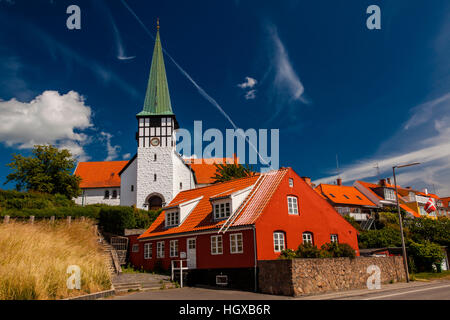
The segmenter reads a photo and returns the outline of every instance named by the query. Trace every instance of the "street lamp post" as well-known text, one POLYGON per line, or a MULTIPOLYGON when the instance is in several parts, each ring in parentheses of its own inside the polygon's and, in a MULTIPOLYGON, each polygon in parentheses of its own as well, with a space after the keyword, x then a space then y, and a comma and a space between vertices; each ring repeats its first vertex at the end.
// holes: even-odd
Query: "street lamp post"
POLYGON ((395 187, 396 199, 398 214, 400 228, 402 245, 402 251, 404 267, 405 268, 406 280, 409 284, 409 274, 408 270, 407 257, 405 243, 403 229, 403 225, 400 208, 399 201, 397 186, 396 176, 395 171, 396 168, 402 168, 420 164, 421 163, 413 163, 409 164, 403 165, 393 167, 393 171, 394 183, 395 187))

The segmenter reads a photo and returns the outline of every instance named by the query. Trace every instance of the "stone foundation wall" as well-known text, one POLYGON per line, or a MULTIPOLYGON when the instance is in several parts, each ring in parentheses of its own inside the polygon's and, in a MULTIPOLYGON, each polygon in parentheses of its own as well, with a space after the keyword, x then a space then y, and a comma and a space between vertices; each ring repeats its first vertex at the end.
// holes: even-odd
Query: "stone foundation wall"
POLYGON ((381 284, 386 283, 404 281, 405 276, 402 257, 397 256, 395 257, 358 257, 354 259, 344 258, 308 259, 276 260, 258 261, 259 274, 258 278, 260 291, 264 293, 293 296, 322 293, 333 291, 363 288, 367 288, 367 280, 371 274, 367 272, 367 268, 371 265, 375 265, 379 267, 381 271, 381 284))

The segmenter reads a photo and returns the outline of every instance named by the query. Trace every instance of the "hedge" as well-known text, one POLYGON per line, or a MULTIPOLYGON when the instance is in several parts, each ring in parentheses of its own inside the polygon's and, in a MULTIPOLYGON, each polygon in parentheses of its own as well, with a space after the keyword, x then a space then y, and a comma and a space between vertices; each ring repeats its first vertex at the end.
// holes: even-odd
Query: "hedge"
POLYGON ((75 202, 60 194, 54 195, 41 193, 27 192, 22 192, 11 190, 0 190, 0 209, 42 209, 49 208, 70 207, 75 207, 75 202))

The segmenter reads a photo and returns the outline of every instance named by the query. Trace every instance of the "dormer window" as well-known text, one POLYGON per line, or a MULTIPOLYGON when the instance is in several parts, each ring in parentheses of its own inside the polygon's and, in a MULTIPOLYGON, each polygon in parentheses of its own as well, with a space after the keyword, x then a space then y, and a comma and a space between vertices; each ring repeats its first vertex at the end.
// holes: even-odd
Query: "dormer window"
POLYGON ((222 202, 220 203, 216 203, 213 205, 214 211, 214 218, 217 220, 224 219, 229 217, 231 213, 231 203, 229 202, 222 202))
POLYGON ((386 188, 384 190, 385 200, 396 200, 395 193, 396 192, 392 189, 386 188))
POLYGON ((173 211, 171 212, 166 212, 166 225, 167 227, 178 226, 179 224, 179 211, 173 211))

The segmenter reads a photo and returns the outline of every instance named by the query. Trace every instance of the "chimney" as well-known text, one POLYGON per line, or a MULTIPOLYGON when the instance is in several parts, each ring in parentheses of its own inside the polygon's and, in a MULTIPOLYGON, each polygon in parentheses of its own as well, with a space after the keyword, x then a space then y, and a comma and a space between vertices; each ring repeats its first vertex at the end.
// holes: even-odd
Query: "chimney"
POLYGON ((302 178, 308 185, 312 187, 311 178, 309 177, 302 177, 302 178))
POLYGON ((386 179, 380 179, 379 184, 381 186, 386 186, 386 179))
POLYGON ((342 180, 343 179, 339 178, 337 180, 337 185, 340 186, 342 185, 342 180))
POLYGON ((391 184, 391 179, 389 178, 387 178, 387 182, 390 186, 391 184))
POLYGON ((424 193, 427 195, 428 195, 428 191, 426 187, 425 189, 424 187, 423 192, 424 193))
POLYGON ((411 186, 407 186, 406 189, 410 189, 409 190, 413 188, 411 186))

